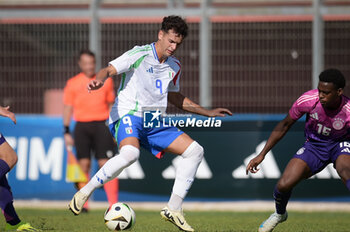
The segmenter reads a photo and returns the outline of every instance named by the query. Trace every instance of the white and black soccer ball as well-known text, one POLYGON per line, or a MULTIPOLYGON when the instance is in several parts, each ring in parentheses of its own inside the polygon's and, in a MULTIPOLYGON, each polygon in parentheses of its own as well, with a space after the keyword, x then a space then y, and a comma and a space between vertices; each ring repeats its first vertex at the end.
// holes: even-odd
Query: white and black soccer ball
POLYGON ((109 229, 113 231, 118 231, 127 230, 131 228, 132 228, 135 223, 136 217, 135 213, 131 207, 124 203, 118 202, 109 207, 106 211, 104 215, 105 224, 108 228, 109 229))

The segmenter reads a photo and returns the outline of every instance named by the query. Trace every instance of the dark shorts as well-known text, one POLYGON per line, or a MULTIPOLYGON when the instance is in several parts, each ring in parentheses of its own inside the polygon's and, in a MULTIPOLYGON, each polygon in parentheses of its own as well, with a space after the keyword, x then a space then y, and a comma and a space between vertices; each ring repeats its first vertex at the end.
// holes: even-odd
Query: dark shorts
POLYGON ((95 154, 94 155, 96 159, 108 159, 114 156, 116 152, 116 148, 115 144, 106 124, 106 121, 95 121, 91 122, 77 122, 74 131, 74 135, 75 145, 77 153, 77 159, 87 158, 91 159, 91 154, 95 154))
POLYGON ((4 143, 5 142, 6 142, 5 138, 0 132, 0 145, 4 143))
POLYGON ((128 137, 135 137, 139 139, 141 146, 149 151, 158 158, 162 157, 164 153, 164 149, 168 147, 177 137, 184 133, 179 129, 175 127, 171 126, 167 127, 162 126, 153 128, 144 128, 143 123, 143 118, 132 115, 126 114, 121 119, 109 125, 110 130, 113 135, 118 143, 119 143, 124 139, 128 137))
POLYGON ((306 162, 313 174, 316 174, 324 169, 329 163, 333 163, 334 165, 338 157, 343 154, 350 155, 350 141, 335 142, 329 143, 311 141, 307 141, 297 152, 293 157, 298 158, 306 162))

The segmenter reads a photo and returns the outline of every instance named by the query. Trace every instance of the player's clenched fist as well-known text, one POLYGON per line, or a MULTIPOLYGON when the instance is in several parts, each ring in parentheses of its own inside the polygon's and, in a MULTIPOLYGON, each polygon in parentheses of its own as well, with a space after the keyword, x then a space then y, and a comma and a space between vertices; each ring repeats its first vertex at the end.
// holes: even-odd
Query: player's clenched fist
POLYGON ((102 87, 104 83, 102 81, 96 80, 92 80, 88 83, 87 88, 89 92, 92 90, 96 90, 102 87))

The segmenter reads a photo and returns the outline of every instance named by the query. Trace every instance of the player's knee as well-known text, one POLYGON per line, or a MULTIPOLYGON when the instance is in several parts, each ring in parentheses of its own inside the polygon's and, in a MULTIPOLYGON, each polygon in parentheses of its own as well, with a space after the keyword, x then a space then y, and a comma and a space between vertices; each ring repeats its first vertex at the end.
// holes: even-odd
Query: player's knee
POLYGON ((190 158, 195 159, 199 162, 201 162, 204 156, 204 151, 203 147, 198 143, 199 142, 193 141, 185 151, 182 155, 183 158, 190 158))
POLYGON ((14 166, 15 166, 18 160, 18 158, 16 154, 16 152, 11 149, 12 150, 8 153, 3 156, 5 157, 0 156, 1 158, 2 159, 7 163, 11 170, 14 166))
POLYGON ((350 167, 348 167, 344 165, 340 166, 342 167, 337 167, 337 171, 340 177, 344 180, 349 180, 350 178, 350 167))
POLYGON ((5 160, 5 161, 8 165, 11 170, 16 164, 18 160, 17 156, 15 155, 16 156, 12 156, 5 160))
POLYGON ((15 166, 18 161, 18 159, 17 155, 14 155, 12 161, 12 166, 15 166))
POLYGON ((278 191, 283 192, 281 193, 286 192, 292 191, 291 190, 291 186, 288 180, 281 178, 283 179, 280 179, 277 185, 277 187, 278 191))
POLYGON ((131 145, 125 145, 120 149, 120 153, 119 155, 121 156, 131 164, 135 162, 139 159, 140 151, 139 149, 131 145))

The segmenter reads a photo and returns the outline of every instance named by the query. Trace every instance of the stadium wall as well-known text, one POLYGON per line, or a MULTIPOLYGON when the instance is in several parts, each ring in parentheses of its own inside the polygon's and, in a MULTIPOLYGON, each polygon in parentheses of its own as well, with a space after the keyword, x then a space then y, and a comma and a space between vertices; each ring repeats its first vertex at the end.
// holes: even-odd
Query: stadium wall
MULTIPOLYGON (((256 175, 245 175, 245 164, 261 150, 271 131, 276 124, 285 115, 241 114, 223 119, 221 128, 185 128, 184 130, 205 148, 205 159, 198 170, 197 177, 188 196, 189 200, 217 201, 236 200, 271 199, 273 188, 290 158, 303 145, 303 120, 298 121, 286 136, 271 152, 261 166, 261 171, 256 175)), ((62 119, 53 117, 20 115, 16 118, 19 124, 15 125, 7 118, 0 118, 0 130, 16 151, 19 158, 17 165, 8 175, 15 199, 69 200, 75 191, 72 183, 67 183, 65 177, 67 156, 62 135, 62 119)), ((166 154, 163 159, 158 160, 146 151, 142 150, 140 160, 124 171, 120 177, 120 201, 166 201, 171 191, 178 159, 170 154, 166 154)), ((336 200, 346 199, 348 192, 339 179, 334 168, 330 165, 321 173, 297 186, 293 194, 294 199, 304 199, 313 200, 317 199, 336 200)), ((105 193, 99 189, 94 195, 94 200, 106 200, 105 193)))

